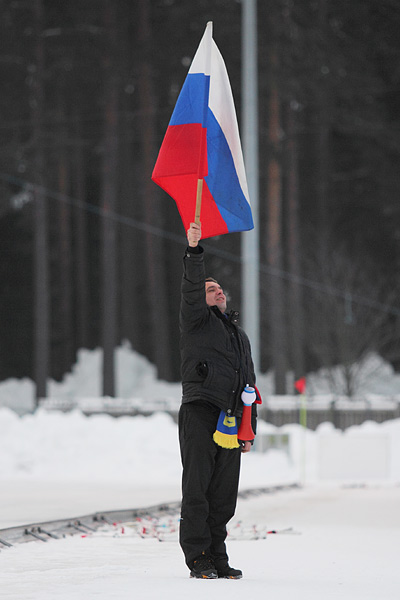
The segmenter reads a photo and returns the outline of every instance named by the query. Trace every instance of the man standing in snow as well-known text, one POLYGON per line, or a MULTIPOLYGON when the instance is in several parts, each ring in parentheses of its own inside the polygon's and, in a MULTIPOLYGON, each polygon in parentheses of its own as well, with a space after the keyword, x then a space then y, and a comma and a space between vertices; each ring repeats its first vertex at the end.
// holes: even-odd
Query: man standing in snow
MULTIPOLYGON (((180 543, 192 577, 212 579, 219 577, 238 579, 242 577, 242 571, 230 567, 225 542, 227 533, 226 526, 234 514, 237 500, 241 452, 250 452, 251 441, 235 439, 232 445, 218 446, 216 432, 221 414, 227 431, 237 425, 235 419, 240 420, 243 408, 241 394, 246 385, 255 387, 255 377, 249 341, 243 330, 237 325, 238 313, 234 311, 227 311, 225 294, 217 281, 205 277, 203 248, 199 244, 201 237, 201 225, 192 223, 187 231, 188 245, 184 258, 184 270, 182 282, 180 318, 183 397, 179 415, 179 436, 183 469, 182 486, 182 503, 180 529, 180 543)), ((253 404, 252 415, 252 425, 255 432, 256 408, 253 404)))

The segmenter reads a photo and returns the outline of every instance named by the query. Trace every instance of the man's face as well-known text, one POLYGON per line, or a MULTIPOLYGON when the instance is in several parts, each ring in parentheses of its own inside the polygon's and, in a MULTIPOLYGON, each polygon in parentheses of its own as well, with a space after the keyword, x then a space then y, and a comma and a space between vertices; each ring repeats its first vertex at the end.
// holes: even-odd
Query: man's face
POLYGON ((226 301, 226 297, 221 287, 218 283, 214 282, 206 282, 206 302, 208 306, 217 306, 221 312, 225 312, 227 305, 226 301))

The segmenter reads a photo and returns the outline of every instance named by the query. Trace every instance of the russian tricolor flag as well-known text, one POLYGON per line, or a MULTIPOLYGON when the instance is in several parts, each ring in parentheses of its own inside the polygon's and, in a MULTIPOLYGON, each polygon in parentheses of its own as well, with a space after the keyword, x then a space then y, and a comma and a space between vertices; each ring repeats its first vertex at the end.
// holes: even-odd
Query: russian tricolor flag
POLYGON ((173 197, 177 204, 185 229, 195 220, 201 221, 203 238, 234 232, 250 230, 254 227, 252 217, 240 140, 233 98, 225 63, 212 37, 212 23, 209 22, 194 58, 176 104, 153 171, 152 180, 173 197))

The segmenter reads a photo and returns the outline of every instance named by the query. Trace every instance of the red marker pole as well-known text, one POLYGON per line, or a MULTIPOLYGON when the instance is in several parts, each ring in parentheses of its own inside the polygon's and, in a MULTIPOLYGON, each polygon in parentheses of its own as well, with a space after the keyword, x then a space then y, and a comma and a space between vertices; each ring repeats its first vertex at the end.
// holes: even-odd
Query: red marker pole
POLYGON ((300 393, 300 424, 302 428, 303 433, 302 456, 301 474, 302 484, 305 485, 306 473, 306 441, 307 419, 307 400, 305 392, 306 392, 306 378, 302 377, 295 382, 295 386, 296 390, 300 393))

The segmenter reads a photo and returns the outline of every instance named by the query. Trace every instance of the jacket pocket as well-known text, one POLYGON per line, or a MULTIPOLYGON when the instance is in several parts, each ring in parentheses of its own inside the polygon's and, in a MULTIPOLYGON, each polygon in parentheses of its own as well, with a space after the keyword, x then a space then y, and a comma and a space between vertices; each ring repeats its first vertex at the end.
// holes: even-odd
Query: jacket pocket
POLYGON ((205 377, 203 381, 203 387, 208 388, 209 388, 213 387, 212 383, 214 371, 213 366, 209 361, 203 361, 203 363, 202 363, 205 367, 205 377))
POLYGON ((208 363, 204 361, 199 361, 201 362, 198 362, 195 369, 197 374, 202 381, 205 382, 203 381, 207 378, 208 372, 208 363))

